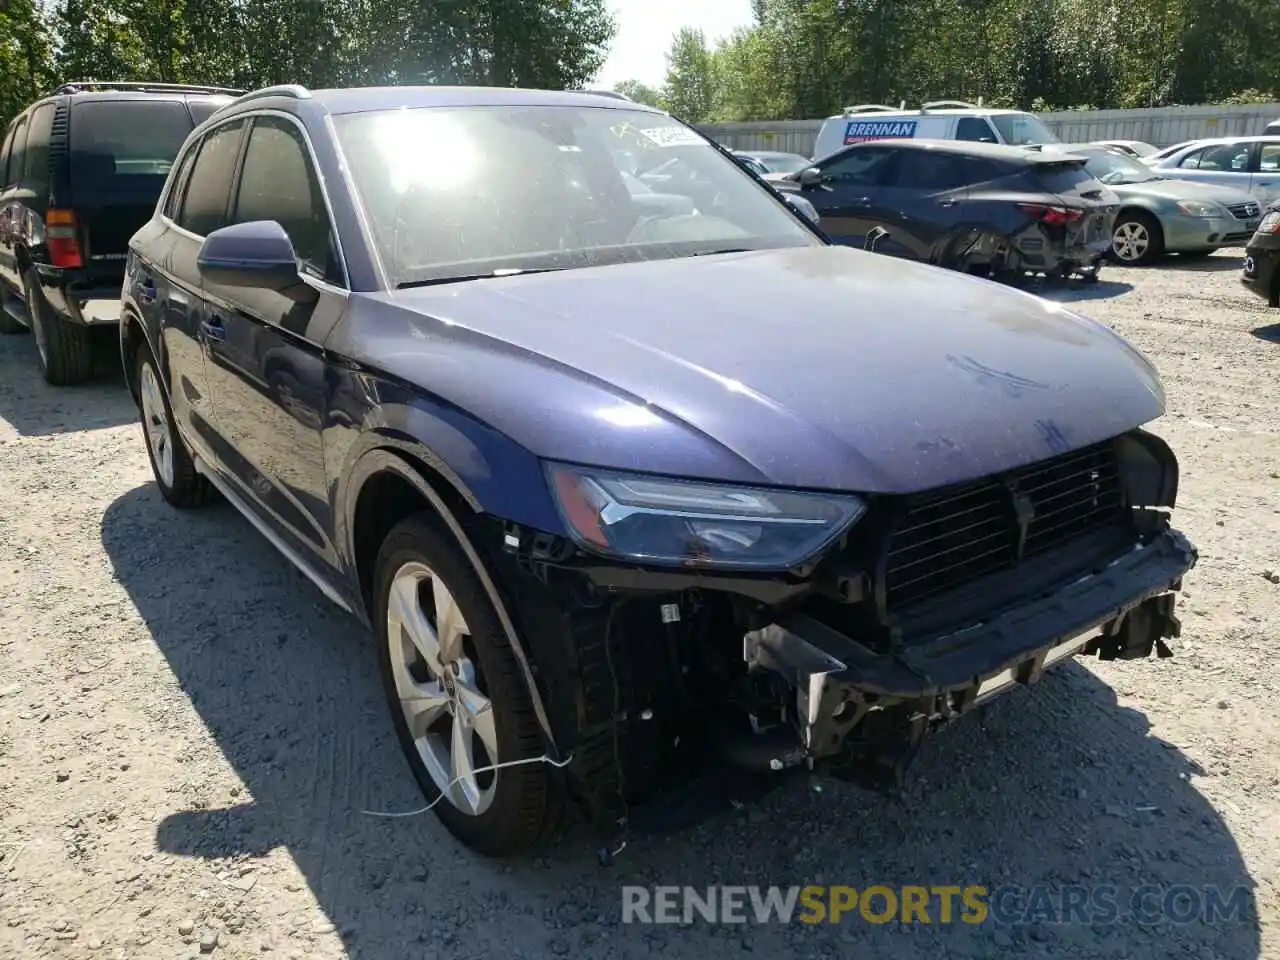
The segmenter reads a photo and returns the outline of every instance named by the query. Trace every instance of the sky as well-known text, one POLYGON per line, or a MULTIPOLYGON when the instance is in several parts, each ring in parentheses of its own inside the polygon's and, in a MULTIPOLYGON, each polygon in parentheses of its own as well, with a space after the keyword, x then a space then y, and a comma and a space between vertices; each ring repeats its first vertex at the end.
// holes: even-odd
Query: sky
POLYGON ((621 80, 635 79, 652 86, 659 86, 666 75, 665 55, 675 32, 685 26, 702 29, 709 44, 751 21, 751 0, 611 0, 609 5, 615 16, 618 28, 607 59, 596 81, 599 86, 611 88, 621 80))

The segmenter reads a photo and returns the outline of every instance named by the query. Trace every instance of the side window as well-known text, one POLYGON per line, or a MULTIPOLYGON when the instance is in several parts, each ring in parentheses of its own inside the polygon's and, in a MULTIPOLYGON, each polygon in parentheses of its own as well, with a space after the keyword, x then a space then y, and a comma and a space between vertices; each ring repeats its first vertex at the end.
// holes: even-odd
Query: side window
POLYGON ((27 127, 26 118, 19 120, 14 130, 10 156, 7 167, 6 186, 13 186, 22 182, 25 159, 25 146, 27 134, 27 127))
POLYGON ((896 186, 930 193, 954 189, 965 184, 965 170, 959 157, 935 151, 904 149, 894 179, 896 186))
POLYGON ((955 139, 965 141, 997 143, 998 139, 990 125, 983 117, 961 117, 958 122, 955 139))
POLYGON ((40 106, 32 112, 28 125, 23 181, 25 186, 38 193, 46 193, 49 187, 50 143, 55 106, 47 103, 40 106))
POLYGON ((1219 172, 1245 172, 1248 166, 1249 144, 1236 143, 1214 145, 1194 151, 1186 156, 1176 165, 1180 168, 1219 172))
POLYGON ((330 227, 318 179, 313 169, 303 136, 292 122, 276 117, 257 117, 254 122, 245 155, 232 223, 264 220, 277 221, 288 233, 300 262, 316 276, 333 281, 337 272, 330 227))
POLYGON ((200 143, 192 145, 183 156, 170 177, 170 185, 163 210, 163 215, 175 221, 177 212, 186 185, 186 181, 200 148, 200 143))
POLYGON ((199 149, 176 221, 179 226, 199 236, 205 236, 227 224, 226 213, 244 126, 244 120, 237 120, 215 129, 206 135, 199 149))
POLYGON ((882 147, 872 147, 854 149, 836 156, 821 164, 824 180, 842 185, 859 186, 877 186, 883 184, 892 165, 892 160, 897 151, 882 147))
POLYGON ((1274 172, 1280 169, 1280 142, 1265 142, 1261 144, 1259 160, 1259 170, 1265 172, 1274 172))

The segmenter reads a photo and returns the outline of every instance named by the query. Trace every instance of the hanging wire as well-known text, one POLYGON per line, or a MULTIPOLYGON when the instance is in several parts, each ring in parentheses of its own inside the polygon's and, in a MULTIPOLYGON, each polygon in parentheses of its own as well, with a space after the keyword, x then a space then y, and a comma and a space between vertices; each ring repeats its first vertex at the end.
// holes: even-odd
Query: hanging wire
MULTIPOLYGON (((470 775, 537 763, 545 763, 558 769, 566 767, 573 759, 572 753, 562 761, 556 761, 545 755, 509 761, 476 768, 471 771, 470 775)), ((439 796, 429 804, 418 809, 404 812, 397 812, 362 810, 363 815, 386 818, 400 818, 417 816, 428 812, 444 799, 447 791, 464 778, 460 775, 449 782, 441 791, 439 796)))

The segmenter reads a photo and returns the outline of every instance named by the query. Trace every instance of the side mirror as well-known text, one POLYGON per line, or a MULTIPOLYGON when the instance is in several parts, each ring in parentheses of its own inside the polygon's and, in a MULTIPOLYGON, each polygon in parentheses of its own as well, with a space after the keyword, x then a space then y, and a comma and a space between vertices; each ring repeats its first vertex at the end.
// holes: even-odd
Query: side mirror
POLYGON ((206 237, 198 253, 197 266, 203 278, 215 284, 237 287, 264 289, 283 292, 301 284, 298 262, 291 240, 282 226, 277 221, 253 221, 220 228, 206 237))
POLYGON ((818 212, 811 202, 801 196, 791 193, 783 194, 784 200, 811 223, 816 225, 820 220, 818 212))
POLYGON ((877 225, 868 232, 864 239, 864 250, 871 252, 875 252, 876 248, 881 241, 890 235, 890 232, 882 226, 877 225))
POLYGON ((802 187, 809 188, 819 185, 823 179, 823 175, 821 170, 815 167, 809 167, 800 171, 798 179, 802 187))

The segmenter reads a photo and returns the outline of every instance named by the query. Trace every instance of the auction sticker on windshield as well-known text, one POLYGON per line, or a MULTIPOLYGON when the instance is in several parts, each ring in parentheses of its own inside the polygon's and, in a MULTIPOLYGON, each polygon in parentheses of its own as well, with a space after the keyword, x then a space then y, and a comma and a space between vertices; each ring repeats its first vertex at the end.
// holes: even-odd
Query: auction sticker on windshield
POLYGON ((705 145, 706 141, 694 131, 688 128, 679 126, 664 126, 653 128, 638 129, 639 133, 660 147, 667 147, 693 145, 705 145))

